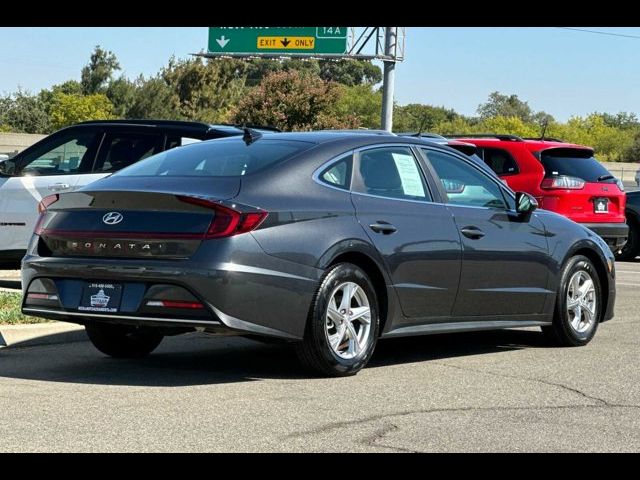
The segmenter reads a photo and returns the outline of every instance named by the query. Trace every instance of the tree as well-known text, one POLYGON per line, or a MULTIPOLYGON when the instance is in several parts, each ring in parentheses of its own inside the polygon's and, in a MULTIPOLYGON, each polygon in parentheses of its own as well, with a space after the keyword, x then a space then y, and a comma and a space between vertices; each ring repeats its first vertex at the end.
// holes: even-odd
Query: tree
POLYGON ((527 123, 532 120, 533 113, 527 102, 520 100, 517 95, 504 95, 495 90, 489 96, 487 102, 478 106, 477 112, 481 119, 485 119, 498 116, 509 117, 516 117, 527 123))
POLYGON ((620 112, 616 114, 600 113, 596 114, 601 115, 606 125, 613 127, 622 129, 635 128, 640 128, 640 122, 639 122, 636 114, 631 112, 620 112))
POLYGON ((135 83, 129 80, 126 77, 122 76, 117 79, 110 81, 105 92, 106 95, 114 106, 114 113, 117 117, 124 118, 129 118, 129 113, 136 99, 136 95, 139 93, 135 83))
POLYGON ((358 118, 360 126, 371 129, 376 129, 380 127, 380 116, 382 100, 382 94, 378 91, 374 91, 370 85, 356 85, 351 87, 340 85, 340 94, 334 110, 335 114, 338 119, 358 118))
POLYGON ((51 101, 57 93, 82 95, 82 86, 79 81, 69 80, 59 84, 54 85, 49 89, 44 89, 39 92, 38 97, 44 104, 44 105, 48 115, 50 112, 51 101))
POLYGON ((423 132, 435 132, 438 124, 454 120, 460 116, 451 109, 420 104, 409 104, 404 106, 396 106, 394 109, 394 115, 393 130, 397 132, 417 132, 421 130, 423 132))
POLYGON ((179 120, 183 119, 178 109, 172 90, 162 78, 158 76, 145 80, 141 75, 135 82, 135 94, 132 103, 127 112, 126 118, 139 119, 168 119, 179 120))
POLYGON ((306 73, 320 76, 323 80, 336 82, 347 86, 364 85, 373 85, 379 83, 382 79, 382 73, 381 68, 367 61, 349 59, 333 60, 323 60, 290 58, 285 60, 269 59, 252 59, 245 62, 246 86, 257 86, 266 75, 275 72, 297 70, 306 73))
POLYGON ((19 89, 16 93, 0 98, 0 124, 4 125, 4 129, 16 132, 29 133, 49 133, 51 127, 45 103, 40 99, 38 95, 34 95, 19 89))
POLYGON ((107 97, 103 94, 84 95, 56 93, 53 98, 51 104, 51 122, 54 129, 59 129, 82 121, 93 120, 112 119, 116 117, 113 114, 113 106, 107 97))
POLYGON ((631 144, 627 147, 623 154, 624 160, 631 162, 636 162, 640 161, 640 131, 634 134, 631 144))
POLYGON ((240 61, 235 60, 211 61, 204 63, 201 58, 189 60, 176 60, 172 58, 167 66, 161 73, 161 77, 172 91, 172 100, 181 116, 187 119, 211 122, 218 122, 225 121, 231 108, 241 96, 244 90, 244 69, 240 61))
POLYGON ((359 123, 354 117, 350 116, 339 120, 335 114, 335 106, 340 97, 341 91, 338 85, 334 82, 327 82, 316 76, 293 70, 268 74, 257 87, 253 88, 241 99, 231 114, 232 121, 236 123, 251 123, 274 126, 286 131, 293 130, 305 130, 331 128, 356 128, 359 123))
POLYGON ((98 44, 91 55, 89 63, 81 70, 81 83, 84 94, 104 93, 115 71, 120 70, 120 65, 114 53, 104 50, 98 44))
POLYGON ((319 61, 319 74, 322 79, 326 81, 334 81, 348 86, 363 85, 373 85, 382 81, 382 72, 380 68, 369 61, 345 59, 339 60, 323 60, 319 61))

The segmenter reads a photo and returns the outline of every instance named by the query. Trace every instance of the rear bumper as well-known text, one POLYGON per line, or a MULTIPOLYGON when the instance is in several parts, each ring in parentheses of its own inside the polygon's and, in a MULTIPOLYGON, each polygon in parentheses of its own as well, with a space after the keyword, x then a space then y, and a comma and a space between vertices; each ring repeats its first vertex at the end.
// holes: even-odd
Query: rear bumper
POLYGON ((582 225, 594 232, 607 242, 608 245, 613 249, 621 248, 626 243, 628 235, 629 229, 628 225, 625 223, 582 223, 582 225))
POLYGON ((107 322, 179 329, 203 328, 213 333, 229 333, 262 335, 294 340, 302 338, 310 304, 322 272, 316 269, 270 256, 261 251, 251 236, 238 236, 232 241, 203 244, 194 258, 182 261, 92 258, 62 258, 27 255, 22 261, 22 283, 24 296, 39 284, 53 285, 50 289, 57 299, 52 302, 23 301, 23 312, 35 316, 84 324, 91 322, 107 322), (179 311, 156 315, 145 306, 153 288, 166 291, 166 285, 178 287, 191 293, 206 308, 197 315, 181 315, 179 311), (81 312, 78 307, 82 293, 82 284, 87 281, 117 283, 122 285, 123 292, 120 307, 116 313, 81 312))

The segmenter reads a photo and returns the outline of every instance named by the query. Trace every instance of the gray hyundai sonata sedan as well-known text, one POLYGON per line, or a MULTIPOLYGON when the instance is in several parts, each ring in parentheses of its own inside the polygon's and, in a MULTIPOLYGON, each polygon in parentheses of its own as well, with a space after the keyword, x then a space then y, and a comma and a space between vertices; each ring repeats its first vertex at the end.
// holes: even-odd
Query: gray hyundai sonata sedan
POLYGON ((536 200, 525 193, 516 193, 464 154, 419 138, 327 132, 261 134, 247 129, 244 136, 203 142, 160 153, 72 193, 47 196, 40 205, 41 215, 22 265, 23 313, 85 325, 89 338, 101 352, 116 357, 136 357, 151 353, 165 336, 195 331, 265 337, 292 342, 303 364, 326 376, 354 375, 369 362, 379 338, 451 332, 537 326, 556 344, 567 346, 585 345, 593 338, 599 323, 612 318, 615 298, 614 259, 607 245, 593 232, 554 213, 536 209, 536 200))

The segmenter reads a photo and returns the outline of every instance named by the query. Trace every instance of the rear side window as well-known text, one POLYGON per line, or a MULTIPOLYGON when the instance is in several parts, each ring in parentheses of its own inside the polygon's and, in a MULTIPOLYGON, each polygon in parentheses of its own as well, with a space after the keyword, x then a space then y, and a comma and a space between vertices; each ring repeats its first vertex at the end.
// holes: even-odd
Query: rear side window
POLYGON ((113 133, 106 136, 101 147, 94 171, 98 173, 103 172, 114 172, 133 164, 154 154, 159 148, 160 135, 156 134, 143 134, 131 133, 117 134, 113 133))
POLYGON ((545 177, 566 176, 579 178, 587 182, 595 182, 606 177, 610 177, 610 172, 596 160, 590 150, 572 149, 552 149, 541 152, 540 159, 545 171, 545 177))
POLYGON ((320 175, 320 180, 325 183, 332 186, 343 189, 348 190, 350 186, 351 175, 352 155, 349 155, 341 159, 324 170, 320 175))
POLYGON ((165 148, 167 150, 180 146, 188 145, 188 144, 201 142, 203 140, 197 138, 187 137, 176 135, 171 135, 167 137, 165 148))
POLYGON ((484 161, 496 174, 500 176, 517 174, 519 171, 517 164, 513 157, 506 151, 501 149, 487 148, 483 148, 483 157, 484 161))
POLYGON ((403 147, 383 147, 363 151, 360 155, 359 165, 360 183, 357 187, 357 191, 372 195, 391 198, 417 200, 431 200, 421 174, 420 169, 410 149, 403 147))
POLYGON ((116 175, 129 176, 208 176, 212 177, 223 176, 242 176, 254 173, 292 157, 314 146, 314 143, 299 141, 271 140, 262 138, 248 145, 239 137, 206 141, 168 150, 133 165, 121 171, 116 175))

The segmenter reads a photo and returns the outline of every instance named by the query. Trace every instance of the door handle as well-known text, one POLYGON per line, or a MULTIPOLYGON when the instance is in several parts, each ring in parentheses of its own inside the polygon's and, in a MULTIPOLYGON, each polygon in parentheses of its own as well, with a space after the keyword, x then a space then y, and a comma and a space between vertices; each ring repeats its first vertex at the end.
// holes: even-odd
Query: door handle
POLYGON ((391 224, 387 222, 382 221, 379 221, 368 226, 375 232, 378 233, 387 234, 391 234, 397 231, 397 228, 391 224))
POLYGON ((477 227, 469 226, 470 227, 465 227, 461 229, 461 233, 465 236, 471 239, 479 239, 485 236, 485 233, 477 227))
POLYGON ((56 183, 49 186, 48 187, 49 190, 54 191, 59 191, 66 190, 70 188, 69 184, 61 183, 56 183))

